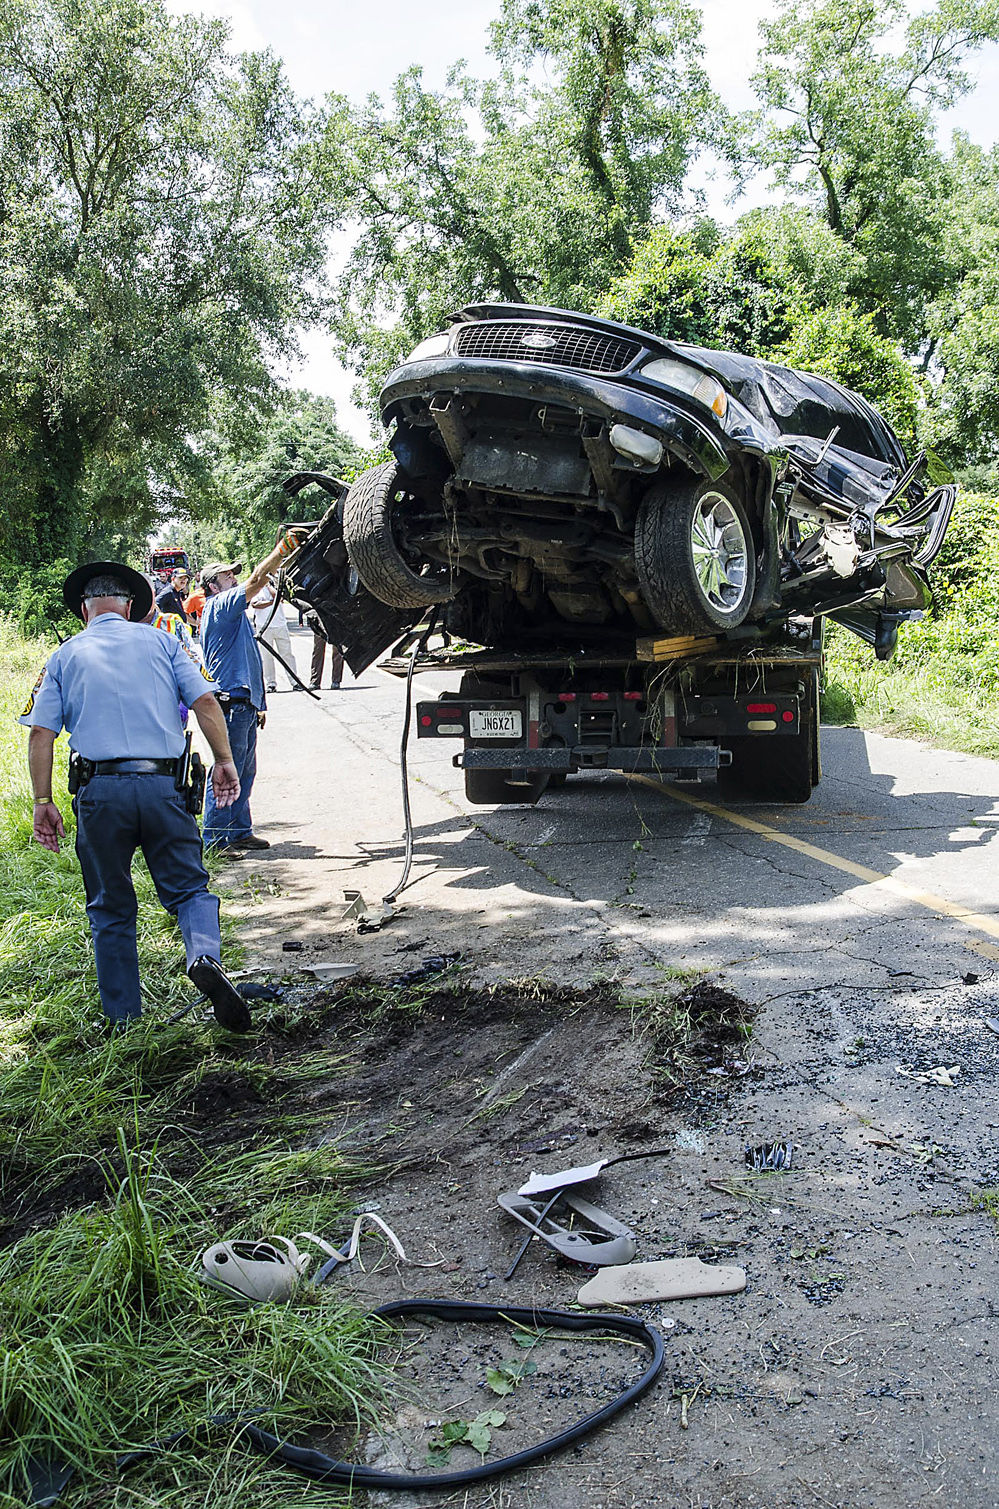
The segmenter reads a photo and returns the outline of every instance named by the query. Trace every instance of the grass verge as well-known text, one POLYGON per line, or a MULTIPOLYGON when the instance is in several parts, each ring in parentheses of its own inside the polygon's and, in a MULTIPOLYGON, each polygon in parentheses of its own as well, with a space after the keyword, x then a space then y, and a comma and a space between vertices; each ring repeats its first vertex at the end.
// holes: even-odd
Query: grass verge
MULTIPOLYGON (((290 1478, 241 1446, 231 1428, 215 1431, 205 1448, 170 1450, 118 1481, 114 1455, 217 1414, 260 1409, 280 1434, 304 1423, 348 1423, 368 1414, 380 1394, 379 1329, 362 1314, 337 1302, 335 1290, 300 1288, 293 1304, 244 1308, 202 1288, 196 1277, 200 1252, 216 1238, 335 1230, 351 1203, 359 1174, 334 1144, 303 1146, 323 1117, 309 1102, 309 1085, 336 1072, 343 1055, 316 1041, 323 1008, 306 1020, 292 1006, 273 1009, 268 1032, 246 1042, 224 1037, 192 1015, 171 1026, 165 1018, 195 994, 184 972, 182 943, 141 862, 135 865, 140 969, 148 993, 144 1018, 121 1039, 104 1036, 68 799, 59 799, 70 838, 58 857, 33 845, 24 733, 14 722, 51 647, 22 637, 0 618, 0 1181, 0 1337, 0 1504, 24 1503, 30 1461, 69 1464, 81 1475, 65 1501, 153 1506, 269 1509, 288 1500, 290 1478)), ((346 1499, 293 1484, 296 1499, 331 1505, 346 1499)), ((56 792, 65 793, 65 739, 57 741, 56 792)))

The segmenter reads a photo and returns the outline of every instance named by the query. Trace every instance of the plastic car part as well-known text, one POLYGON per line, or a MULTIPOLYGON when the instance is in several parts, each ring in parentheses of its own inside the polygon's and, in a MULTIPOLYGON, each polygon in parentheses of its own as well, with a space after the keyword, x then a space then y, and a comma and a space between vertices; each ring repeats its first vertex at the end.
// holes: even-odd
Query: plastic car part
POLYGON ((744 621, 752 604, 755 587, 755 545, 745 510, 733 491, 716 482, 700 485, 691 479, 676 485, 657 485, 648 491, 639 506, 635 528, 635 557, 637 573, 648 606, 663 628, 676 632, 702 633, 734 628, 744 621))
POLYGON ((272 1237, 256 1241, 239 1240, 215 1243, 202 1254, 201 1282, 222 1292, 255 1303, 289 1300, 310 1262, 310 1257, 299 1253, 294 1243, 287 1238, 272 1237))
POLYGON ((404 474, 396 461, 391 461, 367 471, 352 485, 344 501, 343 532, 349 558, 361 581, 371 594, 388 606, 400 609, 429 606, 449 600, 458 588, 450 572, 433 569, 424 575, 413 570, 405 559, 395 539, 393 514, 397 508, 404 505, 408 491, 404 474))
POLYGON ((629 1228, 570 1189, 560 1193, 557 1200, 532 1198, 513 1191, 503 1192, 496 1198, 500 1207, 531 1231, 565 1259, 593 1266, 600 1266, 631 1263, 638 1247, 635 1235, 629 1228), (582 1219, 577 1229, 567 1229, 556 1217, 564 1218, 560 1206, 582 1219))
POLYGON ((643 1303, 742 1292, 746 1286, 746 1273, 742 1267, 706 1264, 698 1258, 684 1258, 629 1264, 602 1271, 582 1286, 578 1293, 578 1302, 590 1305, 643 1303))
POLYGON ((544 1173, 532 1172, 530 1177, 517 1191, 522 1196, 532 1196, 557 1190, 563 1190, 574 1185, 590 1182, 598 1177, 605 1168, 623 1163, 661 1157, 668 1158, 673 1156, 672 1149, 658 1148, 639 1152, 622 1154, 602 1159, 588 1165, 544 1173))
POLYGON ((793 1143, 776 1141, 771 1144, 767 1144, 753 1147, 745 1146, 745 1159, 747 1166, 757 1171, 777 1171, 791 1169, 793 1154, 793 1143))

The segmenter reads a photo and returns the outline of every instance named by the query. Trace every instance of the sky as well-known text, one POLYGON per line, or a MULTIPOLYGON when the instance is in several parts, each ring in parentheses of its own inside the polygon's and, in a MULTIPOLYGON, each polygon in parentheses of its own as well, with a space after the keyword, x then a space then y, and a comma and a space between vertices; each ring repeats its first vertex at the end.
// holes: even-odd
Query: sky
MULTIPOLYGON (((415 63, 422 66, 427 87, 442 87, 449 65, 463 57, 476 77, 489 73, 492 64, 486 55, 489 24, 499 12, 499 0, 390 0, 369 6, 354 0, 190 0, 166 0, 171 12, 192 11, 229 21, 234 51, 270 49, 283 59, 291 86, 301 95, 317 99, 332 91, 359 102, 372 92, 388 97, 394 77, 415 63)), ((773 0, 702 0, 705 63, 715 90, 731 109, 745 109, 756 103, 748 82, 758 50, 758 21, 774 11, 773 0)), ((302 337, 303 363, 281 375, 291 384, 333 397, 341 425, 365 446, 373 439, 366 416, 353 405, 349 394, 356 380, 333 359, 328 336, 310 331, 302 337)), ((945 143, 956 128, 986 147, 999 137, 999 45, 984 49, 968 64, 977 88, 943 119, 942 134, 945 143)), ((709 212, 727 220, 753 205, 752 197, 743 198, 735 209, 725 206, 726 183, 691 175, 706 192, 709 212)), ((913 15, 927 8, 924 2, 909 0, 913 15)))

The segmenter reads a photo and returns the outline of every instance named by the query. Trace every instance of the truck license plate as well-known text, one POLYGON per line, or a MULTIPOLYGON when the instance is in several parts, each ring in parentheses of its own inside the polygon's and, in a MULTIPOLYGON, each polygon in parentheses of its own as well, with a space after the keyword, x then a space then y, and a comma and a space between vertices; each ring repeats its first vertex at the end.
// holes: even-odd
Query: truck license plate
POLYGON ((497 710, 469 709, 469 734, 471 738, 484 739, 505 739, 520 738, 522 734, 522 715, 520 710, 511 709, 497 710))

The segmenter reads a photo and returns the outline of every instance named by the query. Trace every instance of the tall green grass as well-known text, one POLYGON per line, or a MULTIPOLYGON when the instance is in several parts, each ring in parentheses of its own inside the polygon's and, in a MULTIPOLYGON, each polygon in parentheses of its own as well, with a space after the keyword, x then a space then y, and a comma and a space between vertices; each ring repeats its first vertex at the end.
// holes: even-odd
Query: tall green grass
POLYGON ((307 1489, 243 1448, 230 1431, 216 1430, 203 1451, 181 1446, 117 1480, 114 1452, 170 1433, 214 1413, 267 1409, 280 1432, 310 1421, 348 1422, 367 1414, 381 1387, 376 1327, 336 1299, 336 1289, 300 1289, 294 1304, 245 1309, 199 1286, 195 1273, 199 1252, 219 1237, 343 1231, 358 1172, 334 1145, 295 1147, 288 1137, 315 1132, 317 1114, 303 1107, 302 1088, 340 1065, 340 1055, 309 1042, 274 1066, 247 1041, 224 1036, 192 1015, 171 1026, 165 1016, 195 994, 185 974, 181 940, 140 861, 135 865, 140 969, 147 997, 142 1020, 123 1037, 105 1037, 65 784, 65 739, 58 740, 55 789, 69 837, 59 857, 33 845, 25 731, 14 722, 52 646, 24 638, 0 616, 0 1228, 24 1233, 0 1254, 0 1504, 23 1503, 29 1460, 71 1463, 81 1475, 65 1502, 195 1509, 275 1509, 289 1500, 333 1506, 342 1499, 307 1489), (238 1075, 261 1099, 249 1145, 237 1118, 223 1110, 207 1128, 186 1116, 185 1106, 218 1075, 238 1075))
MULTIPOLYGON (((338 1300, 335 1284, 318 1289, 302 1283, 291 1303, 246 1307, 202 1287, 196 1278, 197 1254, 218 1237, 213 1198, 240 1188, 246 1162, 210 1167, 186 1185, 172 1179, 155 1150, 145 1155, 120 1132, 115 1165, 106 1165, 107 1200, 65 1217, 54 1228, 35 1231, 0 1256, 0 1328, 7 1348, 0 1374, 0 1477, 12 1499, 21 1496, 32 1461, 69 1464, 79 1472, 87 1501, 171 1503, 185 1508, 285 1504, 298 1485, 259 1461, 224 1426, 213 1430, 206 1455, 186 1444, 117 1480, 114 1456, 217 1415, 258 1411, 283 1434, 311 1424, 362 1421, 382 1392, 385 1373, 377 1358, 382 1329, 338 1300)), ((260 1233, 268 1212, 255 1210, 237 1223, 260 1233)), ((272 1151, 269 1168, 280 1183, 281 1158, 272 1151)))
POLYGON ((978 755, 999 757, 999 499, 961 493, 940 556, 930 569, 935 606, 923 620, 901 626, 895 657, 887 663, 876 662, 872 650, 839 626, 831 625, 827 641, 826 681, 822 704, 823 717, 829 722, 850 723, 978 755))

